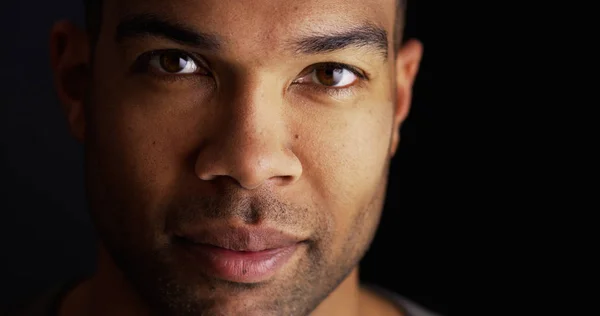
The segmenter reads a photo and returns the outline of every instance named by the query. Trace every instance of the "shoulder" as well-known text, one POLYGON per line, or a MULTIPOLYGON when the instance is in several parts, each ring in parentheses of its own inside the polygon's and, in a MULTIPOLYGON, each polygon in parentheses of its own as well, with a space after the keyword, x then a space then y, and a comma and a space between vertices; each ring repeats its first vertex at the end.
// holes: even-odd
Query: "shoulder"
POLYGON ((435 313, 415 302, 397 293, 391 291, 382 287, 375 285, 363 285, 363 288, 373 293, 394 306, 398 309, 403 316, 442 316, 442 315, 435 313))

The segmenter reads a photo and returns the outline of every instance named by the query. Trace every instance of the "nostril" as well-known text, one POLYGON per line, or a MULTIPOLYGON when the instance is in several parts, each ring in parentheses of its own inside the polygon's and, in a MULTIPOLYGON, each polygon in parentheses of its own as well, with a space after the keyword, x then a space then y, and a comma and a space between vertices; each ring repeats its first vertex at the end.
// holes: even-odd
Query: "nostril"
POLYGON ((208 181, 214 180, 216 177, 216 175, 206 174, 201 174, 199 177, 201 180, 208 181))
POLYGON ((276 183, 274 184, 281 185, 285 185, 289 184, 293 182, 295 178, 294 176, 276 176, 278 177, 273 177, 271 180, 276 183))

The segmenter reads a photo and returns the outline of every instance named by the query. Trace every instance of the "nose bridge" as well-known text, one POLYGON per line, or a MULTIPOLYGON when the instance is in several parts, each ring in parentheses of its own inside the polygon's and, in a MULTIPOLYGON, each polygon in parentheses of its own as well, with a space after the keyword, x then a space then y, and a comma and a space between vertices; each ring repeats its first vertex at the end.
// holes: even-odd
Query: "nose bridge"
POLYGON ((277 89, 277 84, 268 78, 258 79, 249 79, 232 87, 231 93, 223 97, 222 106, 223 112, 222 118, 217 129, 199 155, 196 166, 196 172, 198 177, 204 180, 211 180, 220 176, 227 176, 233 178, 242 186, 248 189, 253 189, 272 179, 279 179, 278 183, 288 183, 297 179, 301 172, 301 165, 297 158, 291 150, 289 133, 283 115, 283 100, 277 89))
POLYGON ((273 159, 286 149, 285 139, 285 128, 279 113, 278 105, 268 104, 268 99, 255 94, 233 102, 230 119, 221 133, 224 138, 220 142, 229 157, 233 160, 239 161, 231 161, 229 165, 243 168, 268 168, 273 159))
POLYGON ((237 90, 228 101, 229 105, 230 120, 228 122, 235 131, 236 128, 239 132, 233 134, 245 139, 245 144, 250 146, 253 142, 266 144, 270 143, 267 138, 274 137, 278 137, 285 133, 285 128, 282 115, 282 98, 275 93, 275 88, 276 84, 264 79, 243 84, 239 84, 237 90))
POLYGON ((285 149, 286 145, 286 129, 282 115, 282 98, 275 93, 276 84, 273 79, 255 77, 237 81, 230 96, 226 99, 224 107, 227 108, 227 118, 226 126, 220 134, 226 138, 224 145, 237 153, 247 153, 241 157, 264 159, 263 155, 285 149))

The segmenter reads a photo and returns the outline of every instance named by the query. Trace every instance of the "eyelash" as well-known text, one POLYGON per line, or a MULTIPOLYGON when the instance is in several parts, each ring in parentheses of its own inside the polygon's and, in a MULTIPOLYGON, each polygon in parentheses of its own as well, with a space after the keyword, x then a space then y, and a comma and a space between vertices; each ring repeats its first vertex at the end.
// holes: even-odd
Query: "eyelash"
MULTIPOLYGON (((170 83, 184 80, 197 79, 209 77, 213 77, 212 73, 207 69, 209 68, 205 63, 201 61, 201 57, 178 49, 164 49, 151 51, 144 53, 137 58, 132 67, 133 73, 142 73, 152 75, 160 80, 170 83), (179 74, 158 74, 150 69, 152 66, 149 62, 155 57, 166 53, 177 53, 189 57, 203 73, 179 74)), ((309 89, 318 93, 323 93, 335 98, 346 96, 353 91, 356 87, 364 82, 369 80, 369 75, 355 67, 347 64, 336 62, 323 62, 306 67, 301 73, 300 77, 305 76, 320 68, 341 69, 349 71, 357 77, 356 82, 344 87, 332 87, 315 83, 306 84, 300 83, 296 83, 296 78, 292 84, 297 85, 305 85, 309 89)))

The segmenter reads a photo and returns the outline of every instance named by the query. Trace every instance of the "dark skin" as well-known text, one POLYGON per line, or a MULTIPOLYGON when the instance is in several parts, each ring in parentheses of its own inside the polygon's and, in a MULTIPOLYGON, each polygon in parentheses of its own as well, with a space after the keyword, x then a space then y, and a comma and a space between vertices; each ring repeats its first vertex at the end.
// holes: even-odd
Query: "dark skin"
POLYGON ((360 288, 357 265, 367 250, 377 229, 384 200, 390 159, 394 156, 400 139, 399 128, 409 112, 412 87, 423 51, 419 41, 408 41, 397 53, 393 47, 395 4, 392 0, 269 1, 106 0, 104 6, 102 25, 93 55, 87 34, 67 21, 57 23, 51 32, 52 62, 58 92, 74 137, 84 144, 86 156, 86 182, 91 215, 101 239, 97 273, 69 294, 61 306, 61 315, 150 315, 151 311, 167 315, 400 315, 388 301, 360 288), (176 233, 187 226, 272 227, 304 240, 287 263, 267 280, 256 282, 229 282, 206 274, 184 256, 175 245, 176 233))

